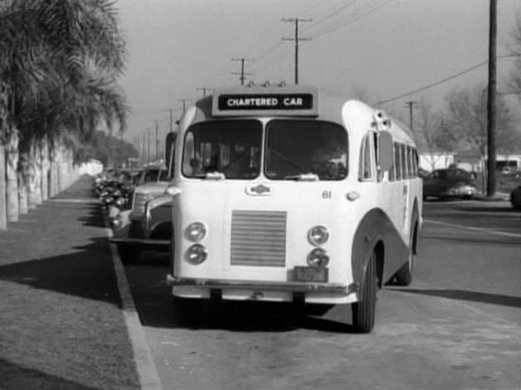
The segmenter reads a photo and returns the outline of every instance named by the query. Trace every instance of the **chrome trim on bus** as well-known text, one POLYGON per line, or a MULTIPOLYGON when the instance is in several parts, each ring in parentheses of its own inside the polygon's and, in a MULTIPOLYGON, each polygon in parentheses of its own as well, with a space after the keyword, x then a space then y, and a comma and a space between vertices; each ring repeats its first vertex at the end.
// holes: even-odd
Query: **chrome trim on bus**
POLYGON ((238 280, 234 281, 214 279, 207 279, 185 278, 176 277, 171 274, 167 274, 166 282, 168 287, 177 286, 193 286, 211 289, 253 290, 260 289, 273 291, 294 292, 329 293, 347 294, 359 291, 359 283, 348 284, 336 283, 320 283, 298 282, 272 282, 254 281, 238 280))

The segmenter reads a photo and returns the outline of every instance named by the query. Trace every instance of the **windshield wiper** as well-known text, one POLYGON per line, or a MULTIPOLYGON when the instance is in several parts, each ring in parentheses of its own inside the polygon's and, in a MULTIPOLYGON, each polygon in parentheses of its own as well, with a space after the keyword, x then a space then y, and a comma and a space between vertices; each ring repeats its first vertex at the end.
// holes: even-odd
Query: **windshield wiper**
POLYGON ((305 181, 317 181, 319 180, 319 176, 313 173, 304 173, 296 175, 290 175, 283 178, 286 180, 305 181))
POLYGON ((198 173, 191 176, 191 177, 200 179, 217 180, 223 180, 226 178, 224 174, 221 172, 217 172, 213 171, 215 172, 198 173))
POLYGON ((223 180, 226 178, 225 175, 221 172, 215 171, 213 172, 208 172, 205 174, 205 178, 211 180, 223 180))

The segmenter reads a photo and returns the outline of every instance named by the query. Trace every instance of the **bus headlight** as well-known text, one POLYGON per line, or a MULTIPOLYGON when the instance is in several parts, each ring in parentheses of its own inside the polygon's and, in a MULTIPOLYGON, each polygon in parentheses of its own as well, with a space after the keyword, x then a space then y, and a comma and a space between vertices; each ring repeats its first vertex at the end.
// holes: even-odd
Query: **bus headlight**
POLYGON ((319 226, 312 227, 308 232, 308 239, 311 244, 315 246, 319 246, 322 245, 328 241, 329 237, 329 233, 327 228, 319 225, 319 226))
POLYGON ((194 222, 189 225, 186 230, 185 233, 187 239, 192 242, 198 242, 200 241, 206 236, 207 230, 204 224, 200 222, 194 222))
POLYGON ((200 244, 195 244, 191 246, 187 249, 186 256, 186 260, 190 263, 194 265, 196 265, 200 264, 206 260, 208 255, 207 249, 202 245, 200 244))
POLYGON ((312 267, 326 267, 329 262, 329 256, 325 250, 321 248, 315 248, 308 254, 307 261, 308 265, 312 267))

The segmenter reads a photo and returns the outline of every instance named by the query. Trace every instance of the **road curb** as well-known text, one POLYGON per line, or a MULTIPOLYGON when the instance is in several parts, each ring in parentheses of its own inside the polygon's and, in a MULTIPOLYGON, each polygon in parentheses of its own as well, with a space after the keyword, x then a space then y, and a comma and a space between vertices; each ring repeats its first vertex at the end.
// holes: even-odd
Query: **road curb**
MULTIPOLYGON (((119 291, 122 303, 123 314, 133 349, 135 362, 140 382, 141 388, 148 390, 163 390, 159 377, 145 333, 140 321, 133 298, 131 294, 124 267, 117 251, 116 245, 109 244, 119 291)), ((109 239, 112 235, 112 229, 106 228, 107 235, 109 239)))

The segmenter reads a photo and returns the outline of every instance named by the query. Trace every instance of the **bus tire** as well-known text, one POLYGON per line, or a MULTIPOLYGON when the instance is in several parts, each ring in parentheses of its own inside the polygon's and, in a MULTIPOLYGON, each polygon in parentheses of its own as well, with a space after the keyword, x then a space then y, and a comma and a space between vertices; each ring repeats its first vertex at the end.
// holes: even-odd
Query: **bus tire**
POLYGON ((376 260, 376 251, 373 251, 370 257, 364 277, 360 300, 352 304, 352 317, 354 330, 358 333, 370 333, 374 327, 375 322, 376 306, 377 281, 376 260))
POLYGON ((139 260, 140 251, 139 247, 135 245, 123 244, 118 244, 117 249, 118 247, 118 253, 121 259, 122 263, 126 264, 130 264, 135 263, 139 260))

